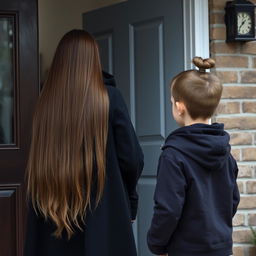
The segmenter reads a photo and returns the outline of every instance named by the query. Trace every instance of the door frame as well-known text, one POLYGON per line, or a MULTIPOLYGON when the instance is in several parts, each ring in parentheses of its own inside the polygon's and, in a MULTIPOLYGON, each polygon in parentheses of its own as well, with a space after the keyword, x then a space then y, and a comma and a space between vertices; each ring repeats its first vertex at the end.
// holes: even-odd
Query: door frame
POLYGON ((209 7, 208 0, 183 0, 183 15, 184 37, 184 68, 185 70, 194 68, 191 61, 194 56, 199 56, 203 58, 208 58, 210 53, 209 36, 209 7))

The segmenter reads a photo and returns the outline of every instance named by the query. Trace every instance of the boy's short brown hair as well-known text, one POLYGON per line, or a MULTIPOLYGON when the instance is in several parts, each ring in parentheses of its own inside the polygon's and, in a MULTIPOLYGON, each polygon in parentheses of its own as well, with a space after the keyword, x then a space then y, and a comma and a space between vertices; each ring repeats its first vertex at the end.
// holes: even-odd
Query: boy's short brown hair
POLYGON ((175 102, 182 101, 185 105, 192 119, 203 118, 210 118, 214 113, 219 103, 221 96, 223 87, 220 81, 216 75, 210 73, 206 73, 205 69, 214 67, 215 63, 213 59, 203 59, 199 57, 194 57, 193 62, 200 70, 189 70, 182 72, 175 77, 174 78, 171 83, 171 93, 173 97, 175 102))

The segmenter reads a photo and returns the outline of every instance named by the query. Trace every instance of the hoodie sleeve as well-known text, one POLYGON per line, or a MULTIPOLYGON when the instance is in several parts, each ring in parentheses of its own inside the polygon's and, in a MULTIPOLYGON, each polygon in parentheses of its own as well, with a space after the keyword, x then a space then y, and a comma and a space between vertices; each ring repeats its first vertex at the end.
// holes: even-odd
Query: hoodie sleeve
POLYGON ((233 218, 236 213, 240 200, 240 195, 238 187, 236 180, 238 175, 238 168, 236 162, 235 163, 235 184, 233 192, 233 218))
POLYGON ((137 214, 138 200, 138 195, 136 189, 137 183, 142 171, 144 163, 143 160, 143 154, 136 135, 127 110, 125 103, 121 94, 119 90, 115 89, 115 98, 114 121, 114 133, 116 150, 118 158, 120 168, 125 186, 127 190, 130 203, 131 211, 131 218, 134 220, 137 214))
POLYGON ((154 212, 150 229, 149 229, 147 238, 148 246, 152 253, 159 255, 167 253, 167 247, 170 239, 172 235, 175 230, 181 216, 184 203, 185 199, 186 189, 186 180, 177 160, 173 158, 173 159, 168 158, 162 154, 159 160, 157 182, 154 197, 155 204, 154 208, 154 212))

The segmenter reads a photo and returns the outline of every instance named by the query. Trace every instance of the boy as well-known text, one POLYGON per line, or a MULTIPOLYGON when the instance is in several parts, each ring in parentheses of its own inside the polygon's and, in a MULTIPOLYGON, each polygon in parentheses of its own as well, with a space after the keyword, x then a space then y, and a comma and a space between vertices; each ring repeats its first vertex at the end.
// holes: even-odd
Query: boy
POLYGON ((220 101, 222 90, 222 85, 216 76, 205 72, 205 68, 212 68, 215 64, 214 60, 195 57, 192 62, 200 69, 184 71, 174 78, 171 85, 171 96, 173 117, 181 127, 170 134, 166 140, 159 161, 157 183, 154 198, 155 202, 154 213, 147 240, 149 248, 155 255, 184 256, 228 256, 232 254, 232 219, 236 212, 239 201, 239 194, 236 182, 238 170, 237 165, 230 153, 229 136, 224 130, 224 125, 216 123, 209 125, 209 121, 220 101))

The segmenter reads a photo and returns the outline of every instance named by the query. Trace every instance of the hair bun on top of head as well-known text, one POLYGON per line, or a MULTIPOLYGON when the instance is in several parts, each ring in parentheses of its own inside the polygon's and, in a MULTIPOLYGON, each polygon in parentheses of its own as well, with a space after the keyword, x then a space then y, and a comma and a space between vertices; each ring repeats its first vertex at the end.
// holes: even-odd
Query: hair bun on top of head
POLYGON ((195 66, 198 67, 200 72, 204 72, 207 70, 205 69, 210 69, 214 67, 215 67, 215 61, 212 59, 211 58, 203 59, 200 57, 194 57, 192 61, 195 66))

